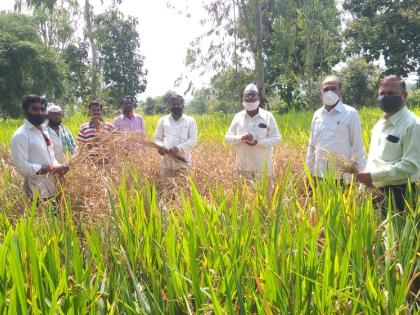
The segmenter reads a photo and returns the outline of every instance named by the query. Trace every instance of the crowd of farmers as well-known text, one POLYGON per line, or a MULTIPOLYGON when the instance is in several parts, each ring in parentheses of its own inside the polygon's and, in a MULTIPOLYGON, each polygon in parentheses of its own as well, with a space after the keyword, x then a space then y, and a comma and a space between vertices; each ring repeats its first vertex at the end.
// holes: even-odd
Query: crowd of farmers
MULTIPOLYGON (((401 78, 393 75, 383 78, 379 85, 378 98, 378 106, 383 112, 383 117, 373 127, 370 146, 366 159, 363 142, 361 123, 357 110, 341 101, 340 80, 337 76, 327 76, 322 83, 320 90, 322 105, 313 116, 306 158, 306 164, 316 184, 332 177, 337 184, 346 187, 352 180, 356 180, 363 186, 373 186, 382 191, 384 195, 390 196, 396 211, 403 211, 407 205, 415 208, 415 198, 408 199, 407 195, 414 196, 420 173, 420 119, 406 107, 407 91, 405 83, 401 78), (335 167, 331 155, 355 164, 357 172, 353 175, 335 167)), ((115 118, 113 123, 104 121, 102 105, 100 101, 91 101, 88 106, 90 121, 80 126, 76 141, 62 122, 63 112, 59 106, 47 103, 44 98, 36 95, 29 95, 23 100, 22 107, 26 122, 14 133, 11 143, 12 158, 17 171, 24 177, 25 191, 30 198, 45 200, 54 198, 57 192, 56 177, 65 175, 69 169, 67 161, 78 146, 90 145, 99 132, 112 132, 115 128, 139 134, 142 139, 146 138, 144 118, 134 112, 134 98, 129 96, 124 97, 121 102, 122 114, 115 118)), ((243 91, 243 110, 235 115, 225 135, 225 141, 235 149, 235 163, 239 174, 252 182, 266 173, 274 182, 273 148, 280 143, 281 137, 276 120, 272 113, 260 107, 260 96, 256 85, 251 83, 243 91)), ((179 95, 173 95, 169 101, 170 114, 164 116, 159 119, 155 132, 154 141, 161 157, 160 176, 164 179, 187 175, 192 163, 192 150, 197 143, 198 130, 195 119, 184 113, 184 98, 179 95)))

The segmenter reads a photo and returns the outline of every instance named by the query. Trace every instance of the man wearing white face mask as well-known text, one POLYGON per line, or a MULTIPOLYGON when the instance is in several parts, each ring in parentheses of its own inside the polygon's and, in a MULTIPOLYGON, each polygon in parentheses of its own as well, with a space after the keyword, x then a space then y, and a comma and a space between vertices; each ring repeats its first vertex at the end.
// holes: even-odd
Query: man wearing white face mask
POLYGON ((273 161, 273 147, 279 143, 281 138, 274 116, 269 112, 259 107, 259 93, 255 84, 248 84, 243 93, 243 105, 245 109, 235 115, 226 135, 225 139, 227 143, 234 146, 236 150, 236 166, 241 175, 248 179, 252 179, 263 174, 265 166, 268 174, 272 179, 274 174, 273 161))
POLYGON ((351 174, 344 173, 333 166, 334 154, 348 161, 355 162, 358 169, 361 170, 365 168, 365 160, 364 149, 361 132, 361 126, 358 112, 353 107, 343 104, 340 99, 340 81, 338 77, 334 76, 329 76, 324 79, 321 88, 321 94, 323 106, 316 111, 313 116, 308 148, 307 152, 306 163, 312 176, 319 178, 325 178, 330 170, 337 180, 348 182, 351 180, 351 174))

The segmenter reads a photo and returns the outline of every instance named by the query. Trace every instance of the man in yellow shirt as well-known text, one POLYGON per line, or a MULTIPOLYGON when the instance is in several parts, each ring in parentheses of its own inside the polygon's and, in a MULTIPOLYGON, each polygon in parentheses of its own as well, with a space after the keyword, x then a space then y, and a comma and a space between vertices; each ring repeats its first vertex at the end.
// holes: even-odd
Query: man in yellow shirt
POLYGON ((407 92, 405 82, 397 76, 392 75, 386 77, 380 82, 379 93, 379 105, 385 115, 375 124, 373 129, 367 163, 365 171, 358 173, 357 178, 361 183, 369 186, 372 185, 378 188, 387 195, 391 195, 394 200, 396 208, 400 211, 404 210, 406 201, 411 203, 415 207, 416 193, 415 183, 419 179, 420 171, 420 120, 415 114, 408 110, 405 104, 407 97, 407 92), (407 194, 411 190, 414 200, 406 200, 407 194))

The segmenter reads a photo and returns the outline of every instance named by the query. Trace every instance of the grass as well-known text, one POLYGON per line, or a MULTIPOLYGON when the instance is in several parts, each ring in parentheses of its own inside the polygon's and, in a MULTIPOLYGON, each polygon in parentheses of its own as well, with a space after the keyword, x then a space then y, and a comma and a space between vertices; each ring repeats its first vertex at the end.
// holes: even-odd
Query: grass
MULTIPOLYGON (((284 144, 276 153, 279 178, 273 190, 264 180, 253 187, 236 182, 213 184, 204 196, 196 176, 189 190, 179 191, 177 203, 164 205, 158 197, 156 185, 141 173, 130 170, 131 180, 122 180, 118 188, 108 192, 110 216, 91 223, 77 214, 70 196, 66 196, 58 216, 54 216, 50 208, 37 209, 34 203, 25 202, 12 168, 5 162, 0 167, 3 176, 0 181, 0 313, 5 314, 233 314, 415 314, 418 310, 409 289, 420 269, 419 210, 410 209, 404 217, 393 215, 390 210, 386 219, 374 210, 368 192, 360 196, 356 183, 344 192, 331 180, 319 184, 312 197, 308 197, 301 180, 305 171, 301 162, 282 156, 286 149, 294 150, 303 159, 310 127, 311 113, 291 113, 277 118, 283 135, 284 144), (17 208, 25 210, 16 214, 17 208)), ((223 143, 223 136, 231 119, 229 115, 209 115, 197 118, 200 134, 200 144, 194 154, 198 161, 212 167, 220 152, 230 155, 228 149, 223 143), (203 159, 196 156, 198 152, 206 155, 203 159)), ((365 144, 369 141, 369 130, 381 113, 365 108, 361 111, 365 144)), ((6 146, 19 121, 0 122, 1 145, 6 146)), ((158 117, 146 117, 147 135, 152 136, 158 117)), ((66 123, 74 133, 84 118, 79 116, 71 119, 66 123)), ((218 167, 223 171, 232 165, 217 159, 218 167)))

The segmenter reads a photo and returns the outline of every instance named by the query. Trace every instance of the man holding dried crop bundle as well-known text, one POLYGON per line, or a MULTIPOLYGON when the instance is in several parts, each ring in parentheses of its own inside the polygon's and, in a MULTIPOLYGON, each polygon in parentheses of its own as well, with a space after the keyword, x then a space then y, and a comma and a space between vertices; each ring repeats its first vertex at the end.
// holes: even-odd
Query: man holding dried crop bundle
POLYGON ((114 124, 115 128, 129 131, 140 134, 144 138, 146 137, 145 130, 145 125, 143 117, 135 113, 134 112, 134 101, 133 97, 129 96, 125 96, 121 102, 122 113, 123 114, 114 119, 114 124))
POLYGON ((268 175, 272 180, 274 175, 273 158, 273 147, 281 142, 281 136, 276 121, 272 113, 260 108, 259 92, 255 84, 250 84, 245 87, 243 94, 243 105, 245 109, 235 115, 226 135, 225 140, 228 144, 233 145, 236 150, 236 166, 240 174, 247 179, 252 180, 263 175, 265 167, 268 175))
POLYGON ((191 157, 191 150, 197 143, 197 127, 195 119, 193 117, 183 114, 184 104, 184 100, 182 96, 178 95, 173 95, 169 101, 169 108, 171 113, 159 119, 155 133, 155 142, 159 147, 158 152, 162 157, 160 167, 160 174, 163 179, 172 178, 180 174, 186 175, 192 162, 191 157))
POLYGON ((102 104, 98 101, 95 100, 90 102, 88 106, 89 110, 90 121, 81 125, 78 133, 77 140, 79 144, 84 144, 89 143, 92 139, 96 137, 97 133, 101 128, 107 131, 111 131, 115 128, 111 123, 105 122, 102 117, 103 115, 102 104))
POLYGON ((404 211, 406 201, 410 203, 415 208, 416 194, 416 183, 420 176, 420 119, 415 114, 408 110, 405 104, 408 95, 405 83, 402 79, 393 75, 385 77, 380 83, 379 90, 379 106, 384 113, 383 117, 377 122, 373 128, 366 170, 357 174, 357 179, 363 184, 379 188, 384 194, 393 196, 396 208, 400 211, 404 211), (412 192, 413 200, 407 200, 408 192, 412 192))
POLYGON ((22 106, 24 115, 26 119, 25 122, 14 134, 11 141, 11 150, 13 162, 17 171, 25 178, 25 192, 31 199, 38 193, 38 197, 45 200, 54 197, 57 191, 55 179, 55 175, 63 176, 69 169, 66 164, 60 164, 55 158, 54 153, 53 144, 46 128, 43 124, 46 118, 46 100, 40 96, 34 95, 25 96, 22 106))
POLYGON ((361 125, 358 113, 353 107, 343 104, 340 98, 340 79, 336 76, 327 76, 322 82, 320 94, 322 100, 323 106, 316 111, 313 116, 306 159, 307 166, 312 176, 318 179, 325 179, 330 172, 334 178, 342 184, 351 180, 352 176, 351 172, 364 169, 365 165, 365 158, 361 130, 361 125), (336 164, 347 165, 347 169, 342 169, 336 164))

